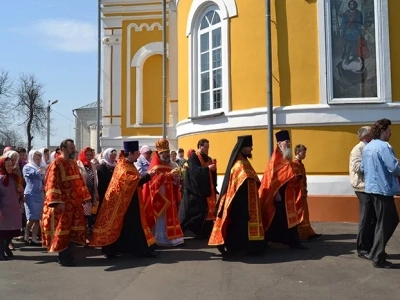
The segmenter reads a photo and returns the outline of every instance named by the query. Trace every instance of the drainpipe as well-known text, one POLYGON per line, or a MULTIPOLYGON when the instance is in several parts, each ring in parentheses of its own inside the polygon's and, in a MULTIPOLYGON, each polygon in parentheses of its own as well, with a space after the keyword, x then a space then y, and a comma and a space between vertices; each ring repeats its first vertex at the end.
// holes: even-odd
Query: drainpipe
POLYGON ((267 109, 268 143, 268 149, 269 157, 271 157, 273 153, 274 149, 274 145, 273 122, 273 107, 272 84, 272 58, 271 35, 271 0, 265 0, 266 25, 266 73, 267 79, 266 85, 267 91, 267 109))
POLYGON ((166 16, 167 12, 167 0, 162 0, 162 42, 163 46, 162 67, 162 79, 163 107, 162 112, 163 116, 162 118, 163 128, 162 132, 164 140, 167 136, 167 38, 166 34, 167 26, 166 16))
POLYGON ((101 151, 100 143, 101 117, 101 63, 101 0, 98 0, 98 25, 97 23, 98 29, 98 39, 98 43, 97 48, 98 46, 97 61, 98 66, 97 75, 97 120, 96 124, 97 128, 96 147, 96 153, 100 153, 101 151))

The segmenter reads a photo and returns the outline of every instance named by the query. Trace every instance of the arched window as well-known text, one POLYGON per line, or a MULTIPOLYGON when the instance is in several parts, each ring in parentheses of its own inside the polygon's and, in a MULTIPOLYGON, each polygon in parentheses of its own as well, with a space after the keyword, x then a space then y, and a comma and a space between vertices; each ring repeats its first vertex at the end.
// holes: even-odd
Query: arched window
POLYGON ((189 115, 191 118, 217 114, 222 113, 228 113, 230 110, 230 88, 229 63, 230 59, 229 50, 229 26, 230 18, 237 15, 236 5, 234 0, 215 0, 211 1, 197 0, 193 0, 188 17, 187 30, 187 35, 189 38, 189 115))
POLYGON ((197 70, 198 85, 197 89, 199 110, 198 111, 199 115, 205 112, 221 109, 222 107, 223 88, 222 84, 224 71, 222 64, 222 51, 221 28, 221 19, 218 11, 216 7, 212 7, 206 11, 206 12, 201 20, 197 34, 198 41, 197 56, 199 62, 197 70))

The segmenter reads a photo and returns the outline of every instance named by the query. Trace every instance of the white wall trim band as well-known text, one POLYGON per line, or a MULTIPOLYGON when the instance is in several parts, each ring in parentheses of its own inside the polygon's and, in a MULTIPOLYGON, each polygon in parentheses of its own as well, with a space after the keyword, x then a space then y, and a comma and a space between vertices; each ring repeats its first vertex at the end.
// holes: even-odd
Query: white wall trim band
MULTIPOLYGON (((309 196, 355 196, 354 191, 350 184, 349 176, 316 175, 307 175, 307 187, 309 196)), ((220 174, 217 178, 217 190, 219 191, 222 185, 223 180, 224 176, 220 174)), ((259 174, 260 181, 262 177, 262 174, 259 174)))
MULTIPOLYGON (((389 103, 385 104, 342 105, 315 104, 317 105, 297 105, 274 108, 274 126, 279 127, 298 127, 325 126, 367 124, 372 124, 377 120, 383 118, 388 118, 394 123, 400 123, 400 103, 389 103)), ((195 119, 196 120, 186 119, 181 121, 176 125, 178 138, 190 135, 213 132, 240 130, 248 130, 260 128, 267 128, 267 107, 232 111, 225 115, 195 119)))

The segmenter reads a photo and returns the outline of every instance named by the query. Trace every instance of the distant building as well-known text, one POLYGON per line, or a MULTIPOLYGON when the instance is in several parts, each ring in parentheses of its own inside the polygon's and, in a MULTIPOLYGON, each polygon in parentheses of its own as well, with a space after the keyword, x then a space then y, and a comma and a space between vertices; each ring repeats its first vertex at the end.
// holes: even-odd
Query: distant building
POLYGON ((73 113, 75 117, 75 144, 78 151, 85 147, 89 146, 96 149, 97 125, 97 102, 94 102, 73 110, 73 113))

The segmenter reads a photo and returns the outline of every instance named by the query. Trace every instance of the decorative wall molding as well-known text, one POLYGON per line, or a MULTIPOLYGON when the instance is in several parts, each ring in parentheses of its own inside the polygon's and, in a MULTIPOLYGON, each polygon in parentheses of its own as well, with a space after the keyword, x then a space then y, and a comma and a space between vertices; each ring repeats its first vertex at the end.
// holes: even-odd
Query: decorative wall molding
MULTIPOLYGON (((126 99, 126 105, 127 109, 126 111, 127 123, 126 125, 128 128, 133 127, 141 127, 147 125, 142 125, 143 121, 143 67, 145 62, 150 56, 159 54, 159 56, 163 54, 163 42, 156 42, 150 43, 140 48, 135 54, 131 62, 130 60, 131 54, 131 36, 130 31, 134 24, 128 25, 127 60, 128 65, 126 66, 127 70, 126 99), (131 78, 131 69, 132 67, 136 68, 136 119, 134 124, 132 124, 131 115, 131 84, 130 86, 131 78)), ((167 46, 167 56, 168 54, 168 44, 167 46)))
POLYGON ((143 4, 154 3, 158 3, 161 1, 159 0, 101 0, 101 3, 104 5, 112 6, 121 5, 126 5, 124 6, 133 5, 143 4))
MULTIPOLYGON (((162 5, 160 4, 147 4, 149 5, 143 4, 145 5, 134 5, 126 6, 128 5, 122 6, 105 6, 101 8, 101 12, 104 14, 110 14, 129 13, 144 13, 148 12, 150 13, 157 12, 161 12, 162 10, 162 5)), ((160 2, 159 0, 158 3, 160 2)))
POLYGON ((102 144, 102 149, 105 149, 111 147, 116 149, 117 150, 122 150, 123 148, 123 141, 127 141, 132 140, 139 141, 139 148, 143 145, 147 145, 153 149, 154 151, 155 149, 155 145, 156 141, 163 137, 161 136, 116 136, 114 137, 108 137, 104 138, 104 137, 101 138, 102 144))
MULTIPOLYGON (((133 28, 135 28, 135 31, 143 31, 144 27, 147 31, 153 31, 156 27, 158 30, 162 30, 162 25, 160 23, 156 22, 155 22, 150 25, 146 23, 143 23, 139 25, 135 24, 134 23, 133 28)), ((167 24, 168 26, 168 23, 167 24)))
POLYGON ((121 34, 116 34, 118 35, 106 35, 102 40, 102 44, 108 46, 120 45, 121 43, 121 34))
MULTIPOLYGON (((274 108, 274 126, 279 127, 302 127, 325 126, 367 124, 372 124, 377 120, 383 118, 388 118, 395 124, 400 124, 400 102, 395 103, 381 104, 347 105, 329 105, 325 104, 307 105, 298 105, 274 108)), ((267 128, 267 107, 262 107, 243 110, 232 111, 227 114, 212 117, 208 117, 196 119, 186 119, 181 121, 176 125, 178 138, 201 133, 240 130, 249 130, 254 129, 267 128)))
MULTIPOLYGON (((159 20, 160 24, 162 19, 162 14, 152 14, 154 15, 149 15, 129 16, 121 16, 103 17, 102 19, 103 21, 103 25, 104 29, 111 28, 121 28, 122 26, 122 21, 126 21, 127 20, 131 21, 140 20, 159 20)), ((167 19, 169 18, 169 14, 167 14, 167 19)))

